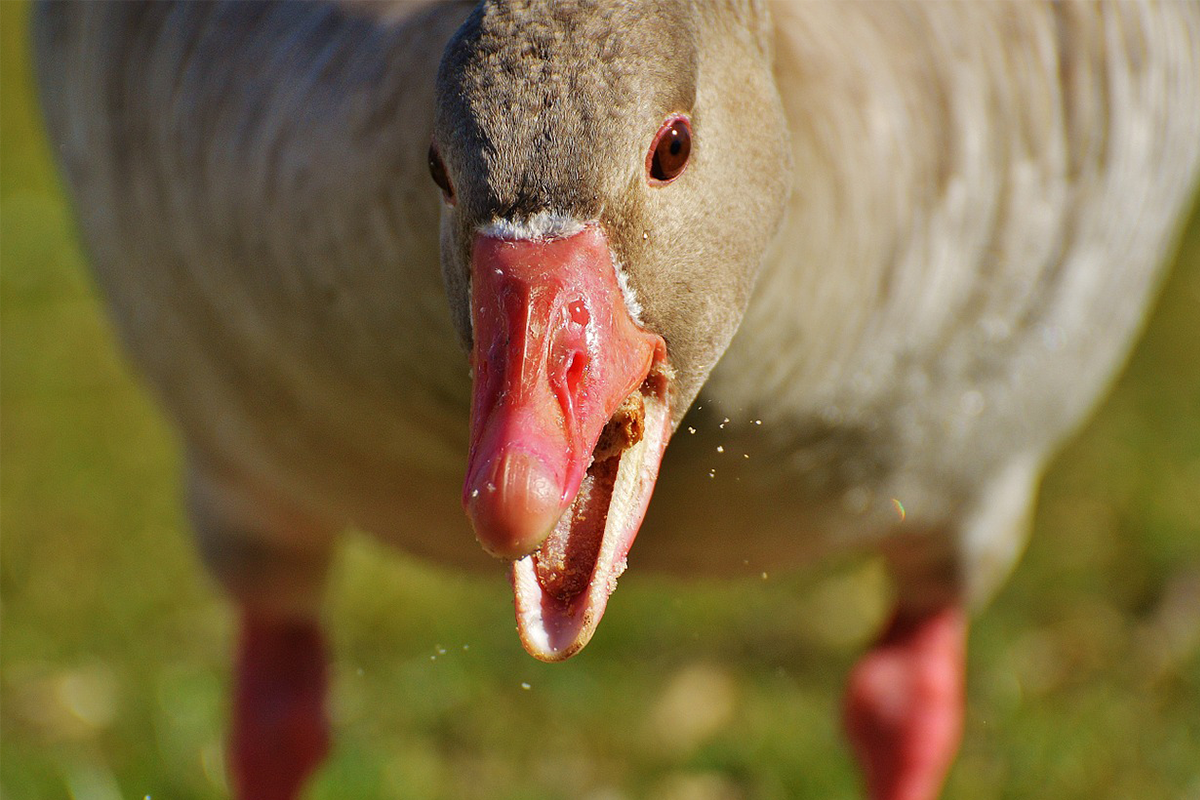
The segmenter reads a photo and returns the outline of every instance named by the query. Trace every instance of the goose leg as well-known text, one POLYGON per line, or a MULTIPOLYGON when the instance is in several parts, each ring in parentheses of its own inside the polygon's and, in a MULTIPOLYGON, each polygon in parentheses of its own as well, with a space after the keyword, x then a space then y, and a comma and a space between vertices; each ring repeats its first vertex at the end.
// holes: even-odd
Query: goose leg
POLYGON ((240 632, 235 664, 233 704, 228 754, 233 795, 240 800, 290 800, 298 796, 306 780, 324 760, 330 744, 326 710, 327 664, 318 608, 330 555, 330 529, 260 493, 254 493, 228 477, 193 465, 189 490, 189 505, 202 557, 240 607, 240 632))
POLYGON ((965 661, 969 611, 986 603, 1020 556, 1026 542, 1043 459, 1040 453, 1024 454, 1001 466, 963 513, 958 525, 928 529, 910 527, 895 531, 883 546, 898 592, 897 608, 886 630, 852 670, 848 683, 844 709, 846 731, 864 772, 872 800, 929 800, 937 796, 960 743, 965 703, 965 661))
POLYGON ((323 761, 329 749, 329 734, 325 703, 327 684, 325 650, 319 625, 314 619, 272 618, 244 608, 235 679, 233 718, 229 747, 230 768, 235 797, 245 800, 289 800, 298 796, 305 781, 323 761))
POLYGON ((929 800, 936 798, 959 745, 963 724, 966 614, 961 604, 948 604, 921 611, 899 607, 882 636, 854 668, 849 679, 844 711, 846 731, 864 772, 869 795, 874 800, 929 800))

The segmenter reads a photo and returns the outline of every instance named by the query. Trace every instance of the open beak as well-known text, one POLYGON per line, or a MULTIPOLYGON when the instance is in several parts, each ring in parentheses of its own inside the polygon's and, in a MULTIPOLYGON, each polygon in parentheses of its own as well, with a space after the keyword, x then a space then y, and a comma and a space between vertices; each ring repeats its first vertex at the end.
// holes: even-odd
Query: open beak
POLYGON ((607 238, 598 224, 566 237, 541 239, 507 239, 478 233, 472 247, 473 392, 470 449, 463 501, 481 545, 495 556, 511 559, 518 627, 523 645, 534 657, 549 661, 563 660, 583 647, 596 629, 646 510, 671 428, 667 386, 670 372, 664 340, 636 325, 625 303, 607 238))

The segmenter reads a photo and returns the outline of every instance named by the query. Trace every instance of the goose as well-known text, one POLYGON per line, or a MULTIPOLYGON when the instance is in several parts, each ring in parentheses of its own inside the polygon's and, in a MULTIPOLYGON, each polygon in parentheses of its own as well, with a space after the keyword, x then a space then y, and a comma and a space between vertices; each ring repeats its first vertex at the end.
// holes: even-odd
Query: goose
POLYGON ((848 677, 844 723, 872 798, 936 797, 961 735, 967 616, 986 602, 1019 557, 1043 465, 1102 395, 1138 330, 1196 182, 1200 151, 1200 6, 1188 3, 1027 4, 658 2, 484 0, 475 7, 437 3, 40 3, 33 28, 44 110, 91 259, 125 349, 148 379, 185 442, 189 513, 201 558, 238 605, 240 622, 230 754, 232 788, 239 798, 294 798, 327 751, 325 648, 317 614, 336 535, 350 523, 422 557, 478 570, 508 564, 520 641, 536 659, 563 661, 590 641, 627 562, 638 570, 728 576, 750 562, 785 570, 842 549, 883 552, 897 587, 894 616, 848 677))

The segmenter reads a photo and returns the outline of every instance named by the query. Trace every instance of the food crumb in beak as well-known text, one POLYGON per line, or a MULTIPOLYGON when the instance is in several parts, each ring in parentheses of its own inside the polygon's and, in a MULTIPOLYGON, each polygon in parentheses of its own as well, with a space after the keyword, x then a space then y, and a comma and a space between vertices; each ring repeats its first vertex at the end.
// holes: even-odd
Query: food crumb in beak
POLYGON ((640 441, 644 434, 645 426, 645 405, 640 391, 635 390, 620 405, 602 431, 594 450, 593 456, 596 461, 603 461, 620 454, 640 441))

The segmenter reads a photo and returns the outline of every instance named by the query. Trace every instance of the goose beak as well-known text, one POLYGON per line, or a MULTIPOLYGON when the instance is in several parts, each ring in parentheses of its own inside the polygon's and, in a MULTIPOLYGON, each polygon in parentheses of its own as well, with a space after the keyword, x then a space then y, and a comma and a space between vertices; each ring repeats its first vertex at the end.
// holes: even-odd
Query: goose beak
POLYGON ((599 226, 589 225, 569 236, 547 239, 509 239, 478 233, 472 248, 473 393, 470 449, 463 501, 479 542, 491 554, 514 561, 513 576, 522 641, 534 656, 556 661, 577 651, 590 638, 642 520, 671 427, 667 389, 669 374, 664 341, 633 321, 620 286, 607 238, 599 226))

